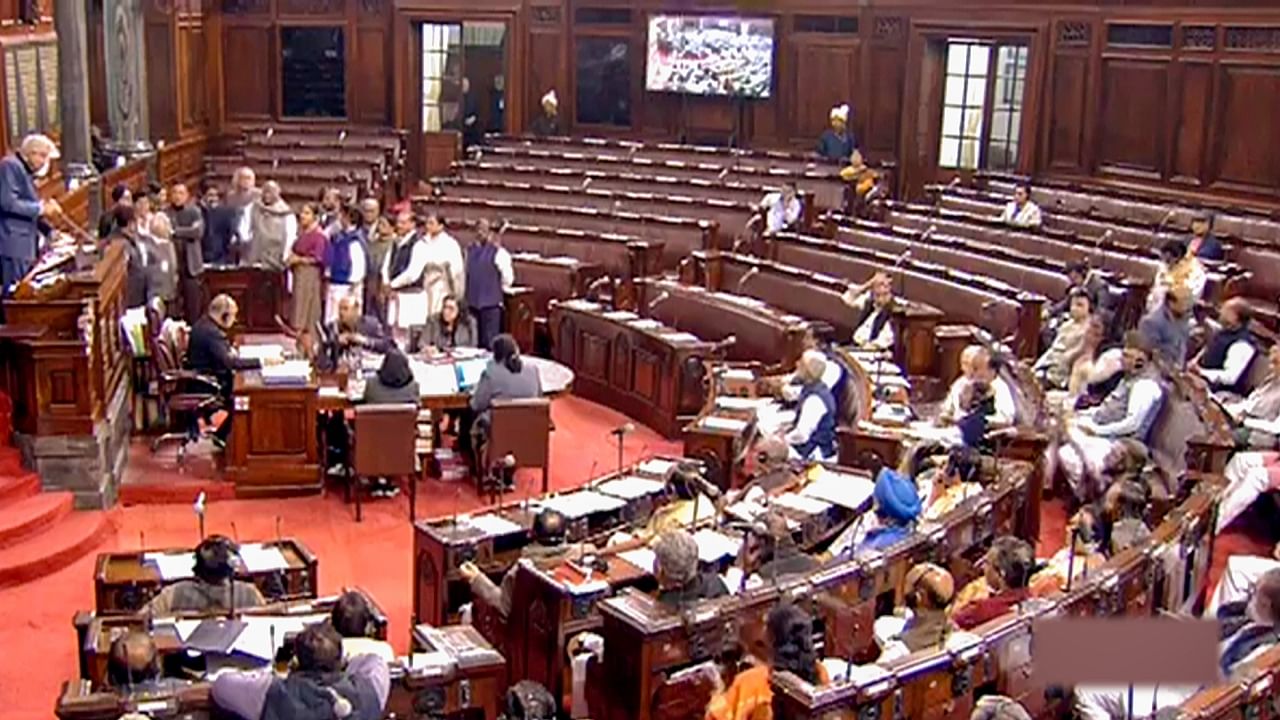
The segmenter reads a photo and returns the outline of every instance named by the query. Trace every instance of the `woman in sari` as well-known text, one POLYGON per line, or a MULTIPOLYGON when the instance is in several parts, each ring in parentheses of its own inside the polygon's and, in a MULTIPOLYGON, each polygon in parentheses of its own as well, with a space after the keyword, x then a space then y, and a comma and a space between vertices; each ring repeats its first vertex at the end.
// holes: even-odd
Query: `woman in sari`
POLYGON ((328 241, 317 206, 313 203, 305 203, 299 213, 299 232, 286 260, 292 275, 292 294, 293 302, 291 323, 295 330, 313 332, 323 317, 324 295, 324 259, 327 251, 328 241))
POLYGON ((706 710, 706 720, 771 720, 773 716, 770 678, 773 671, 787 671, 814 685, 829 685, 830 678, 824 666, 819 662, 813 642, 813 619, 803 610, 792 604, 781 604, 771 609, 767 621, 768 634, 771 650, 771 662, 767 665, 759 665, 739 673, 728 689, 712 698, 706 710))

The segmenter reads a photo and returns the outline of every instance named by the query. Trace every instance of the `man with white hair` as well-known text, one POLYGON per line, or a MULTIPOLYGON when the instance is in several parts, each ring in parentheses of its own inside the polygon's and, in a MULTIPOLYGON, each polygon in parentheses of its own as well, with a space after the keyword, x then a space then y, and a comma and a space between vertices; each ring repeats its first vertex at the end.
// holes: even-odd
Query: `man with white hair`
MULTIPOLYGON (((247 243, 250 231, 249 226, 249 210, 262 194, 256 183, 256 174, 252 168, 243 166, 236 169, 233 175, 230 189, 226 193, 222 204, 236 213, 235 230, 235 242, 239 244, 247 243)), ((244 250, 238 251, 242 254, 248 252, 244 250)))
POLYGON ((0 297, 7 296, 15 284, 30 271, 39 249, 41 235, 48 235, 52 229, 42 220, 62 213, 57 200, 41 200, 34 183, 35 178, 43 177, 48 173, 51 160, 60 156, 54 142, 45 135, 33 134, 24 138, 17 152, 0 160, 0 297))
POLYGON ((854 138, 848 127, 850 109, 848 103, 832 108, 829 115, 830 121, 830 127, 825 130, 819 139, 816 152, 821 156, 829 161, 845 164, 849 164, 856 146, 854 138))
POLYGON ((828 361, 821 351, 806 350, 797 363, 796 376, 802 387, 798 402, 797 420, 786 438, 792 459, 831 461, 837 457, 836 425, 837 421, 837 407, 833 392, 822 381, 828 361))
POLYGON ((564 135, 558 113, 558 101, 555 90, 551 89, 541 99, 541 114, 533 120, 530 126, 530 132, 534 135, 540 137, 552 137, 564 135))
POLYGON ((285 259, 297 236, 297 220, 290 206, 282 199, 279 185, 273 180, 263 184, 261 196, 248 210, 248 235, 243 237, 249 248, 247 263, 283 272, 285 268, 285 259))

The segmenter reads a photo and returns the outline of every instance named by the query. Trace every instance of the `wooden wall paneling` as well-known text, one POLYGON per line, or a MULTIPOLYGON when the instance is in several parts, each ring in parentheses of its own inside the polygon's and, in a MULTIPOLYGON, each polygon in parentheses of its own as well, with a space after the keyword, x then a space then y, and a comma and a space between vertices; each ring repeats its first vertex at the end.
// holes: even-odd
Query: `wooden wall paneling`
POLYGON ((179 93, 180 129, 183 135, 206 131, 210 122, 208 95, 209 35, 205 30, 205 17, 200 15, 182 14, 177 17, 177 48, 179 72, 176 84, 179 93))
POLYGON ((90 123, 106 133, 109 127, 108 104, 107 100, 103 19, 103 0, 85 0, 88 4, 86 22, 88 66, 88 80, 90 99, 90 123))
POLYGON ((349 85, 353 96, 348 108, 348 114, 355 123, 386 124, 389 119, 388 93, 391 79, 387 64, 388 35, 384 26, 376 25, 357 25, 354 41, 354 52, 348 65, 349 85))
POLYGON ((1211 108, 1214 100, 1214 83, 1212 62, 1184 58, 1173 67, 1174 87, 1176 106, 1170 117, 1174 127, 1170 135, 1172 145, 1170 149, 1169 180, 1182 184, 1197 186, 1201 184, 1205 169, 1204 164, 1211 108))
POLYGON ((1133 175, 1158 180, 1163 174, 1165 149, 1164 138, 1168 125, 1169 59, 1140 56, 1109 55, 1103 59, 1101 78, 1102 103, 1098 119, 1098 157, 1099 169, 1120 174, 1133 175))
POLYGON ((1222 190, 1249 192, 1274 196, 1280 194, 1280 124, 1272 120, 1280 116, 1280 66, 1247 62, 1222 61, 1219 65, 1220 106, 1214 140, 1216 164, 1214 182, 1222 190))
POLYGON ((907 29, 908 19, 895 16, 876 15, 869 10, 863 13, 860 29, 863 50, 862 62, 867 66, 861 75, 864 101, 858 109, 859 142, 864 153, 873 159, 897 159, 899 144, 899 130, 902 123, 907 66, 907 29))
POLYGON ((858 76, 859 42, 818 35, 794 35, 791 40, 793 60, 783 81, 793 84, 795 101, 791 106, 792 114, 791 118, 792 140, 797 143, 808 143, 811 148, 829 123, 829 111, 834 106, 846 103, 856 112, 855 81, 858 76))
POLYGON ((224 84, 223 99, 226 120, 231 121, 251 121, 272 119, 274 113, 278 66, 274 50, 276 46, 274 27, 265 23, 242 24, 224 23, 222 48, 224 84))
POLYGON ((533 17, 528 34, 526 66, 527 70, 525 104, 527 111, 518 115, 510 115, 512 109, 508 107, 508 114, 514 120, 513 129, 518 131, 526 129, 531 121, 541 112, 541 98, 548 90, 555 89, 560 108, 562 119, 569 117, 564 114, 570 94, 567 67, 565 56, 566 35, 560 25, 560 7, 547 8, 536 7, 531 10, 533 17), (539 21, 539 17, 555 19, 545 25, 539 21))
POLYGON ((180 61, 175 51, 175 29, 173 8, 154 4, 148 4, 144 19, 146 50, 146 75, 149 128, 152 140, 163 138, 173 139, 179 136, 179 95, 177 88, 181 71, 180 61))
POLYGON ((1089 77, 1089 56, 1085 53, 1056 53, 1052 66, 1052 75, 1049 85, 1049 102, 1044 122, 1048 129, 1049 145, 1047 155, 1048 168, 1054 170, 1082 171, 1084 167, 1084 142, 1087 123, 1086 108, 1089 77))

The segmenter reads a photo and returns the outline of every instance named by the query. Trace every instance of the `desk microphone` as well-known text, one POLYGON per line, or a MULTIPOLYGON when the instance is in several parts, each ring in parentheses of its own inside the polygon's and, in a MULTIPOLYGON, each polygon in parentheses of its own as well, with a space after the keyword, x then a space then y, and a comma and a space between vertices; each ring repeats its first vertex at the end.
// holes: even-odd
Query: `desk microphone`
POLYGON ((145 535, 144 531, 139 531, 140 551, 144 553, 146 548, 145 539, 145 535))
POLYGON ((277 515, 275 518, 276 541, 278 546, 282 546, 281 521, 281 516, 277 515))
POLYGON ((712 355, 716 354, 733 346, 737 342, 737 338, 735 334, 730 334, 721 340, 715 343, 711 350, 712 355))
POLYGON ((654 310, 656 306, 667 300, 671 297, 671 291, 663 291, 656 297, 646 305, 646 311, 651 313, 654 310))
POLYGON ((202 542, 205 538, 205 513, 206 497, 205 492, 201 491, 198 495, 193 505, 193 511, 196 515, 198 519, 199 537, 202 542))
POLYGON ((953 177, 951 181, 946 185, 946 189, 950 190, 958 187, 962 179, 958 176, 953 177))
POLYGON ((1176 209, 1170 208, 1156 226, 1157 231, 1163 229, 1166 225, 1176 214, 1176 209))
POLYGON ((580 187, 581 190, 585 190, 589 188, 593 181, 593 177, 586 177, 583 181, 580 187))
POLYGON ((275 132, 274 126, 269 126, 266 131, 265 135, 266 139, 270 140, 273 136, 275 132))
POLYGON ((635 431, 635 424, 628 422, 610 431, 610 434, 617 436, 629 434, 635 431))
POLYGON ((753 266, 745 273, 739 279, 735 287, 736 292, 740 293, 748 281, 760 272, 759 266, 753 266))
POLYGON ((730 168, 725 166, 717 176, 717 180, 722 182, 726 179, 730 172, 730 168))
POLYGON ((238 532, 236 524, 233 520, 230 524, 233 534, 233 539, 239 544, 238 532))
POLYGON ((1103 249, 1103 244, 1111 239, 1114 234, 1113 229, 1107 229, 1102 235, 1098 237, 1096 244, 1096 251, 1099 261, 1099 269, 1106 271, 1106 254, 1103 249))

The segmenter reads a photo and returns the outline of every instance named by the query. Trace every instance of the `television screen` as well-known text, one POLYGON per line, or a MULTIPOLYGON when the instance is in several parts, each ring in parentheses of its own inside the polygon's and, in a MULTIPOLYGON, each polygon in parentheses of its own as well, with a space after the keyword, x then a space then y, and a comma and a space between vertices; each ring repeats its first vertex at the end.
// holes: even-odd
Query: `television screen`
POLYGON ((769 18, 707 15, 652 15, 649 19, 646 78, 646 90, 657 92, 673 92, 700 95, 731 95, 752 98, 768 98, 772 93, 774 50, 774 20, 769 18))

